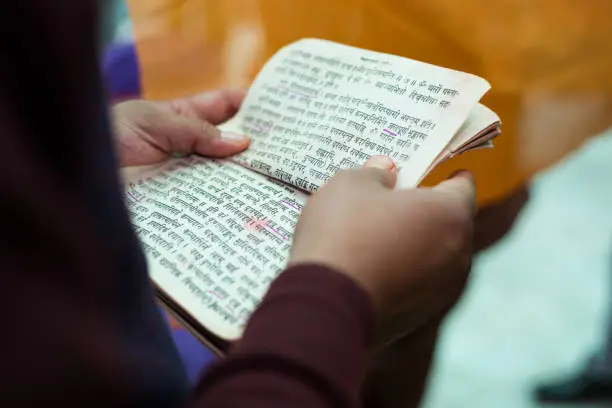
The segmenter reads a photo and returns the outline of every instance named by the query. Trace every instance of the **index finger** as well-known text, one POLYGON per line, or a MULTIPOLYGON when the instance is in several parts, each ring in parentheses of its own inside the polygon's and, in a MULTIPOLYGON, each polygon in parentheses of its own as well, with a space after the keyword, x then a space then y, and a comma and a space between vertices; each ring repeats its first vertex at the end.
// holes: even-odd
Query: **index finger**
POLYGON ((228 120, 237 113, 246 95, 247 91, 243 89, 226 89, 221 90, 206 92, 189 97, 181 98, 167 102, 167 106, 175 113, 182 116, 198 118, 208 122, 213 125, 217 125, 228 120))

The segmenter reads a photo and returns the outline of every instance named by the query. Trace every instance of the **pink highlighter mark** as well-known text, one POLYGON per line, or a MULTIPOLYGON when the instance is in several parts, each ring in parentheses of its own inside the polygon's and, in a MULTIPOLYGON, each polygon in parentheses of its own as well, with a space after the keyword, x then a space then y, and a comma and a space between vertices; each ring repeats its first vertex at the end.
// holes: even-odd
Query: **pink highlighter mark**
POLYGON ((285 200, 281 200, 280 202, 285 204, 293 208, 298 211, 300 211, 300 209, 294 205, 285 200))
POLYGON ((384 132, 392 136, 397 136, 397 133, 394 132, 387 129, 383 129, 383 133, 384 132))
POLYGON ((274 228, 268 224, 269 222, 268 220, 264 219, 265 220, 252 219, 244 226, 245 230, 255 232, 259 230, 261 228, 267 228, 285 240, 288 240, 288 238, 284 236, 284 235, 274 228))
POLYGON ((210 290, 209 293, 210 293, 219 299, 222 299, 222 296, 213 290, 210 290))
POLYGON ((268 226, 268 220, 264 219, 262 220, 256 219, 252 219, 244 226, 245 230, 255 232, 259 230, 260 228, 264 228, 268 226))
POLYGON ((281 233, 279 231, 268 225, 266 227, 275 233, 283 239, 286 240, 288 240, 288 238, 286 237, 281 233))
POLYGON ((258 133, 259 132, 263 134, 267 134, 270 131, 271 127, 269 127, 265 128, 257 124, 255 129, 258 133))
POLYGON ((131 194, 133 193, 128 192, 127 193, 134 201, 139 202, 139 200, 133 195, 131 194))
POLYGON ((307 98, 316 98, 316 95, 309 95, 295 91, 289 88, 283 86, 279 86, 279 88, 291 93, 307 98))

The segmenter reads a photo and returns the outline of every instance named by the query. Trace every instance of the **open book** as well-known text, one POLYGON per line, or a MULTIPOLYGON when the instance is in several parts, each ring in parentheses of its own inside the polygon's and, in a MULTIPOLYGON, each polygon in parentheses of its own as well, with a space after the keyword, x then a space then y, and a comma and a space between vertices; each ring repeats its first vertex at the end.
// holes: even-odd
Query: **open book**
POLYGON ((359 167, 372 155, 389 155, 398 167, 398 188, 414 188, 434 166, 456 154, 472 149, 492 146, 491 139, 499 134, 499 117, 478 102, 490 86, 486 81, 476 76, 396 56, 383 54, 316 39, 305 39, 284 47, 266 64, 253 83, 239 113, 219 128, 249 135, 252 139, 251 148, 229 160, 213 160, 195 156, 174 159, 155 167, 126 170, 126 202, 149 263, 150 274, 160 297, 172 313, 203 341, 220 352, 232 341, 240 337, 245 324, 274 279, 282 272, 287 262, 294 228, 309 194, 321 187, 341 169, 359 167))

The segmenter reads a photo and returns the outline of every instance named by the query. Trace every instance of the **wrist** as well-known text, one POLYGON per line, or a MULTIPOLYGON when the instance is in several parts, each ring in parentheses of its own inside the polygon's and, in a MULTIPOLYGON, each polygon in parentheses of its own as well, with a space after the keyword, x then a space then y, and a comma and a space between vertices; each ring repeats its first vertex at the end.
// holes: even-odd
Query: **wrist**
MULTIPOLYGON (((304 319, 310 319, 311 313, 325 315, 325 320, 334 320, 332 326, 343 325, 343 331, 360 332, 363 336, 363 344, 370 344, 373 334, 375 316, 371 301, 367 293, 351 279, 344 274, 328 266, 317 263, 302 263, 290 265, 271 285, 266 295, 252 317, 247 330, 256 322, 268 315, 269 311, 274 309, 281 310, 293 309, 294 313, 289 314, 290 321, 282 326, 300 325, 300 313, 304 314, 304 319)), ((278 326, 280 322, 276 321, 274 325, 278 326)), ((318 323, 323 324, 322 320, 318 323)))
POLYGON ((312 265, 328 269, 334 273, 340 275, 358 288, 368 299, 375 315, 379 316, 384 308, 384 296, 380 296, 382 292, 375 282, 368 278, 368 276, 376 276, 376 273, 369 272, 369 268, 364 265, 358 266, 354 262, 349 259, 342 259, 336 256, 318 256, 314 257, 305 256, 293 257, 290 261, 288 268, 301 267, 305 265, 312 265))

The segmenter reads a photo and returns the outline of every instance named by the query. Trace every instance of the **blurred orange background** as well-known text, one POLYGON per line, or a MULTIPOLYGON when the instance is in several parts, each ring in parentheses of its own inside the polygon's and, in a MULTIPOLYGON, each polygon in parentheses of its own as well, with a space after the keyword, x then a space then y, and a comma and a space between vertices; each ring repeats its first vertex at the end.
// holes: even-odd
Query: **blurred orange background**
POLYGON ((580 145, 583 141, 606 129, 612 122, 612 3, 608 0, 499 0, 494 2, 481 0, 182 0, 128 0, 141 67, 142 88, 145 97, 155 99, 175 97, 221 87, 246 87, 265 61, 282 46, 301 37, 319 37, 369 49, 400 55, 480 75, 493 85, 483 102, 497 112, 503 121, 503 135, 495 141, 496 149, 469 153, 443 164, 428 177, 424 184, 436 183, 457 168, 467 168, 475 173, 481 202, 500 197, 538 171, 551 165, 580 145))

